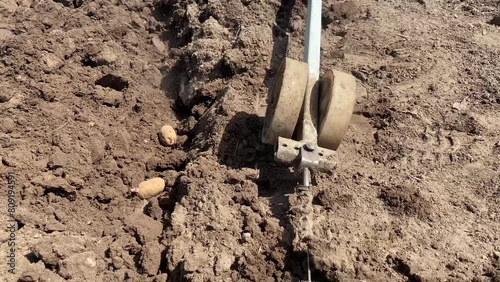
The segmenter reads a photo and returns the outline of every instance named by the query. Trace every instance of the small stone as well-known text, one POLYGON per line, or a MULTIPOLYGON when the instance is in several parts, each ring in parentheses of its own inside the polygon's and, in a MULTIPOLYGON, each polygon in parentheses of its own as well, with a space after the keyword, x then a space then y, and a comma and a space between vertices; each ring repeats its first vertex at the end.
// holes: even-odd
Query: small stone
POLYGON ((0 29, 0 41, 7 39, 7 38, 12 36, 14 35, 10 30, 4 29, 0 29))
POLYGON ((364 276, 368 278, 373 276, 372 272, 371 272, 369 267, 365 264, 361 264, 359 267, 359 271, 362 273, 363 273, 364 276))
POLYGON ((112 262, 113 265, 115 269, 121 269, 123 267, 124 261, 121 257, 113 257, 112 262))
POLYGON ((66 180, 62 178, 56 177, 49 172, 45 173, 41 175, 36 177, 31 180, 32 184, 40 186, 48 191, 55 192, 53 193, 57 192, 61 194, 72 194, 75 192, 75 188, 70 186, 66 180))
POLYGON ((16 126, 14 121, 11 118, 7 117, 2 117, 4 118, 0 118, 0 131, 4 133, 10 133, 14 130, 16 126))
POLYGON ((53 175, 57 177, 63 177, 65 174, 65 172, 63 168, 62 167, 58 167, 60 168, 55 168, 57 169, 53 170, 53 175))
POLYGON ((56 101, 58 94, 52 87, 45 85, 43 86, 42 86, 40 90, 40 94, 41 98, 48 102, 52 102, 56 101))
POLYGON ((442 244, 438 242, 433 242, 432 244, 431 242, 431 247, 436 250, 438 250, 442 248, 442 244))
POLYGON ((160 53, 164 53, 166 49, 165 45, 161 39, 157 36, 155 36, 152 38, 152 42, 153 44, 160 53))
POLYGON ((147 25, 147 29, 150 31, 158 31, 160 27, 160 25, 157 20, 153 17, 150 17, 148 20, 147 25))
POLYGON ((251 241, 252 238, 251 233, 247 232, 244 232, 242 235, 242 239, 244 242, 248 242, 251 241))
POLYGON ((98 65, 109 65, 115 62, 118 58, 117 54, 110 48, 109 47, 105 47, 102 51, 97 54, 94 59, 98 65))
POLYGON ((52 54, 47 53, 42 55, 42 59, 44 63, 45 66, 44 70, 48 72, 54 71, 55 70, 60 67, 63 63, 63 61, 52 54))
POLYGON ((392 265, 394 262, 391 256, 388 256, 386 260, 387 264, 392 265))
POLYGON ((58 273, 65 279, 73 279, 77 281, 95 281, 97 273, 97 267, 96 269, 97 262, 95 253, 91 251, 81 253, 73 254, 58 263, 59 269, 58 273))
POLYGON ((40 281, 40 274, 33 270, 28 270, 28 271, 22 274, 18 281, 19 282, 33 282, 40 281))
POLYGON ((462 253, 458 255, 458 260, 463 263, 472 262, 476 261, 475 260, 473 256, 467 253, 462 253))
POLYGON ((94 259, 96 258, 91 257, 87 257, 85 260, 84 265, 89 266, 87 267, 92 267, 92 268, 96 266, 97 264, 96 260, 94 259))
POLYGON ((105 88, 98 85, 95 88, 95 96, 96 100, 107 106, 114 106, 114 107, 118 106, 121 102, 123 98, 123 93, 110 88, 105 88))
POLYGON ((55 149, 55 151, 50 155, 49 160, 47 164, 47 168, 54 170, 58 168, 61 168, 65 166, 68 158, 66 154, 59 149, 55 149))
POLYGON ((60 210, 55 210, 54 213, 55 218, 62 223, 66 222, 67 220, 67 218, 66 213, 65 213, 60 210))
POLYGON ((17 124, 21 126, 23 126, 27 124, 27 120, 23 117, 18 117, 16 121, 17 124))
POLYGON ((65 178, 70 185, 78 189, 84 188, 83 187, 85 182, 82 178, 75 176, 68 176, 65 178))
POLYGON ((133 12, 132 12, 130 16, 132 26, 139 29, 144 29, 145 22, 137 13, 133 12))
POLYGON ((118 57, 115 51, 115 45, 112 41, 110 44, 104 45, 99 47, 95 46, 90 47, 84 59, 84 64, 91 66, 97 66, 110 65, 117 61, 118 57))
POLYGON ((460 102, 456 102, 452 104, 452 108, 461 112, 466 111, 468 109, 468 105, 467 101, 464 100, 460 102))
POLYGON ((4 104, 0 105, 0 110, 6 110, 12 108, 16 108, 20 106, 23 102, 24 97, 23 95, 19 93, 13 94, 12 95, 7 93, 5 97, 3 94, 0 94, 0 99, 3 100, 3 98, 8 98, 8 100, 2 103, 4 104))
POLYGON ((9 101, 14 95, 15 94, 10 91, 6 90, 6 88, 2 87, 4 85, 0 85, 5 92, 0 93, 0 103, 4 103, 9 101))

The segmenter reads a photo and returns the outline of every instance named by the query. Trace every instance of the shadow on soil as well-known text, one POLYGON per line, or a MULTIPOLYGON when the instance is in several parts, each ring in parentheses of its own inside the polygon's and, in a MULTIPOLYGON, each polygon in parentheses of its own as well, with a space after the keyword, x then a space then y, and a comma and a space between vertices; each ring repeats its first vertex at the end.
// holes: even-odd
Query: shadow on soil
MULTIPOLYGON (((256 182, 259 196, 267 198, 270 203, 270 208, 274 218, 278 219, 280 225, 284 230, 281 242, 282 247, 287 251, 284 270, 294 275, 298 279, 293 281, 307 280, 307 254, 293 251, 292 247, 295 231, 290 219, 290 203, 287 195, 294 193, 298 183, 298 177, 293 174, 291 168, 276 164, 274 160, 274 147, 263 143, 260 140, 261 131, 263 123, 263 118, 256 115, 243 112, 239 112, 230 120, 224 131, 220 145, 217 151, 217 156, 220 163, 234 169, 249 168, 259 169, 259 176, 256 182)), ((323 274, 317 272, 313 272, 312 277, 314 281, 327 281, 323 274)), ((313 262, 311 266, 314 270, 313 262)))

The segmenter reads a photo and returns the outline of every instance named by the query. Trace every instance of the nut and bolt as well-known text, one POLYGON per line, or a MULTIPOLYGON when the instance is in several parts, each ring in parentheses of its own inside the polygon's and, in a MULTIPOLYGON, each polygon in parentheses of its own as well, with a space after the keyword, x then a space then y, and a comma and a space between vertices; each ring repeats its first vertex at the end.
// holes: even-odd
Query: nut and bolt
POLYGON ((305 143, 304 145, 304 149, 307 151, 311 152, 315 150, 316 148, 316 146, 314 144, 310 143, 305 143))

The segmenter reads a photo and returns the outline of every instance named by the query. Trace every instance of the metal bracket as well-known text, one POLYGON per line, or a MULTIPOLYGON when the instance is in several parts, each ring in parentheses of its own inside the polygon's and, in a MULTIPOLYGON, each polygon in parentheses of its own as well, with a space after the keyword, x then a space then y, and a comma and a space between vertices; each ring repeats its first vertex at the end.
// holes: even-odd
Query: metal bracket
POLYGON ((305 167, 312 169, 316 168, 319 164, 319 159, 320 159, 318 147, 316 145, 309 143, 305 143, 304 145, 300 147, 299 155, 300 155, 299 169, 301 170, 305 167))
POLYGON ((313 170, 324 171, 326 172, 334 169, 336 165, 335 160, 335 151, 316 146, 311 152, 304 146, 311 146, 306 144, 306 142, 300 141, 296 141, 291 139, 279 137, 275 150, 275 155, 274 157, 275 161, 284 165, 296 167, 307 167, 313 170), (300 165, 301 161, 304 165, 300 165))

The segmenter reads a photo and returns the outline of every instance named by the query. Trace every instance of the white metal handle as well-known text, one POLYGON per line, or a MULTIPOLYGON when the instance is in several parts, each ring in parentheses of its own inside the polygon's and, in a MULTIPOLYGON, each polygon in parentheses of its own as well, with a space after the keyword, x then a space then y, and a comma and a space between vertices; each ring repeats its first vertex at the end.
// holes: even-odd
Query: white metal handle
POLYGON ((318 79, 320 70, 320 58, 321 36, 321 24, 322 2, 321 0, 308 0, 307 20, 306 29, 305 48, 304 61, 308 63, 309 67, 309 73, 313 78, 318 79))

